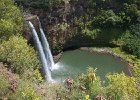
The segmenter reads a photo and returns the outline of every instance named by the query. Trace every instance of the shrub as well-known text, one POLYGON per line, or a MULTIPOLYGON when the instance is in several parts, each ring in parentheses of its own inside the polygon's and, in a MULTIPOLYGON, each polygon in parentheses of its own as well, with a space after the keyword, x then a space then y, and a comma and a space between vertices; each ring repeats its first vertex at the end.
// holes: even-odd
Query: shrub
POLYGON ((22 29, 22 13, 18 7, 14 5, 14 4, 13 0, 0 0, 1 4, 0 2, 0 14, 1 12, 0 17, 0 40, 2 39, 6 39, 10 36, 14 34, 16 34, 21 33, 22 29))
POLYGON ((89 95, 93 98, 95 98, 99 93, 100 95, 101 90, 102 92, 102 87, 101 83, 100 78, 96 76, 96 73, 97 69, 92 69, 94 68, 90 67, 87 69, 87 73, 82 75, 79 79, 80 79, 83 84, 84 82, 84 85, 88 91, 89 95))
POLYGON ((7 70, 1 62, 0 64, 0 100, 6 100, 4 99, 13 100, 40 100, 40 98, 37 93, 39 93, 35 90, 34 86, 35 84, 26 80, 23 80, 19 79, 18 75, 14 74, 10 71, 7 70))
POLYGON ((90 100, 90 98, 95 98, 98 94, 102 94, 100 92, 102 91, 101 88, 102 90, 101 86, 101 82, 99 78, 95 76, 97 75, 95 75, 96 73, 96 69, 94 70, 93 68, 89 68, 88 67, 87 72, 86 74, 83 74, 79 76, 75 79, 74 79, 72 84, 71 87, 70 87, 66 85, 66 90, 64 89, 59 90, 59 93, 58 93, 61 99, 64 98, 62 99, 69 100, 79 100, 79 99, 83 100, 87 99, 85 100, 90 100), (69 91, 69 88, 71 88, 71 91, 69 91))
POLYGON ((24 82, 22 80, 18 87, 15 93, 11 94, 9 97, 10 100, 41 100, 41 98, 37 93, 37 92, 33 86, 32 87, 31 83, 27 82, 28 81, 24 82))
POLYGON ((39 65, 39 60, 38 62, 37 56, 33 48, 28 45, 26 40, 23 37, 19 36, 14 36, 10 37, 8 41, 3 41, 1 45, 0 46, 0 60, 1 60, 8 63, 9 64, 11 69, 15 72, 19 74, 21 74, 25 71, 29 69, 37 69, 39 65))
MULTIPOLYGON (((37 93, 37 92, 33 86, 33 84, 26 81, 20 80, 20 81, 18 84, 16 89, 14 93, 10 88, 11 86, 10 82, 11 83, 10 81, 5 78, 5 77, 0 74, 0 99, 4 100, 1 98, 7 98, 9 100, 41 100, 41 98, 37 93)), ((20 79, 16 80, 17 81, 19 81, 19 80, 20 79)))
POLYGON ((116 74, 118 73, 111 75, 107 75, 108 82, 109 84, 106 88, 106 94, 108 99, 111 100, 137 100, 138 98, 138 92, 136 80, 135 78, 127 76, 123 73, 121 74, 116 74))

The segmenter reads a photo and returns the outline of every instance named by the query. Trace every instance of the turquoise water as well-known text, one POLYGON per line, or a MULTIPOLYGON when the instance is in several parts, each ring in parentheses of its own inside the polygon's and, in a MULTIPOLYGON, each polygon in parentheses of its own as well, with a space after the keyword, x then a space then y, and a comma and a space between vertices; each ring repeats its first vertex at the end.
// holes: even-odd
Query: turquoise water
POLYGON ((56 70, 55 68, 52 72, 52 76, 54 80, 58 81, 62 81, 69 76, 73 77, 73 78, 77 75, 82 74, 80 73, 85 73, 88 66, 90 66, 94 68, 97 68, 97 75, 100 76, 101 80, 105 80, 105 75, 110 72, 113 73, 117 72, 118 73, 124 72, 124 73, 128 74, 127 64, 119 59, 107 54, 92 53, 92 54, 88 52, 84 51, 76 50, 72 50, 74 51, 68 51, 64 52, 62 56, 56 65, 56 70))

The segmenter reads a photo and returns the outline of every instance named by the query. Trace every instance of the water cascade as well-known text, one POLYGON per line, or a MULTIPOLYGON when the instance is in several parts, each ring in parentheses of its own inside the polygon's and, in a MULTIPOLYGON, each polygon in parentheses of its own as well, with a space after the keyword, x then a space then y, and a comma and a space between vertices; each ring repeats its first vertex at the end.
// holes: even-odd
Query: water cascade
POLYGON ((43 29, 41 25, 41 23, 38 17, 37 18, 39 22, 39 27, 41 34, 40 32, 41 41, 43 48, 46 58, 47 62, 47 67, 48 65, 51 70, 52 70, 54 66, 54 62, 53 57, 51 51, 49 47, 49 44, 46 37, 45 36, 43 29))
MULTIPOLYGON (((45 54, 43 50, 43 48, 40 41, 36 31, 32 23, 29 21, 29 25, 31 30, 33 34, 33 38, 36 45, 36 46, 40 60, 41 63, 43 68, 44 74, 47 75, 47 81, 50 82, 52 81, 51 75, 47 62, 47 58, 46 60, 45 54)), ((44 44, 44 43, 43 42, 43 44, 44 44)))

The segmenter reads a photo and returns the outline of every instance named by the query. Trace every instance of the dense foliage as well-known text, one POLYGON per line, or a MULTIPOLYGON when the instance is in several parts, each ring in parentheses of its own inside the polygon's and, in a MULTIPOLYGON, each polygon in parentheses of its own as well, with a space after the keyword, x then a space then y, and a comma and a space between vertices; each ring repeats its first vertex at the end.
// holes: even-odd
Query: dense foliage
MULTIPOLYGON (((98 12, 97 13, 93 19, 92 22, 93 30, 97 29, 96 28, 100 29, 101 32, 100 33, 97 37, 101 37, 104 39, 106 39, 107 36, 108 41, 112 43, 115 43, 116 45, 123 46, 123 50, 124 50, 132 54, 138 56, 136 57, 140 57, 140 44, 139 39, 140 33, 139 28, 140 20, 139 22, 140 17, 140 13, 139 6, 138 7, 139 1, 137 0, 133 0, 129 1, 125 0, 126 1, 110 0, 101 1, 103 0, 99 1, 95 4, 99 4, 97 5, 95 5, 95 10, 96 8, 98 12), (101 4, 97 3, 99 2, 103 2, 101 4), (115 3, 115 5, 112 4, 115 3), (100 8, 101 7, 103 8, 100 8)), ((97 1, 93 1, 94 3, 97 1)), ((89 30, 91 30, 90 27, 89 30)), ((96 34, 95 32, 94 34, 96 34)), ((92 37, 92 34, 91 35, 92 37)))
POLYGON ((133 25, 131 26, 130 31, 130 36, 126 39, 126 43, 124 47, 124 50, 130 53, 135 55, 140 58, 140 24, 139 23, 135 25, 133 25))
POLYGON ((13 1, 11 0, 0 0, 1 4, 0 2, 0 42, 2 39, 6 39, 10 36, 15 34, 19 34, 20 33, 21 35, 22 27, 22 22, 23 20, 22 15, 22 11, 16 6, 15 6, 13 1))
POLYGON ((139 95, 139 93, 137 87, 137 83, 135 78, 126 76, 123 72, 122 74, 119 74, 107 75, 107 77, 109 84, 105 89, 106 89, 106 94, 109 100, 113 100, 111 99, 116 100, 137 100, 139 95))
POLYGON ((38 62, 37 55, 36 56, 35 51, 31 47, 27 45, 27 42, 23 37, 19 36, 13 36, 11 37, 10 37, 8 41, 3 41, 1 45, 0 46, 1 46, 0 51, 0 60, 5 62, 9 63, 10 68, 15 72, 19 74, 25 73, 23 72, 25 71, 32 68, 33 69, 37 69, 37 68, 39 64, 39 60, 38 62))
POLYGON ((16 75, 12 73, 7 71, 2 65, 1 63, 0 66, 0 99, 2 100, 6 99, 10 100, 8 99, 13 100, 40 100, 40 97, 35 90, 35 88, 33 86, 32 82, 27 81, 19 79, 18 75, 16 75))

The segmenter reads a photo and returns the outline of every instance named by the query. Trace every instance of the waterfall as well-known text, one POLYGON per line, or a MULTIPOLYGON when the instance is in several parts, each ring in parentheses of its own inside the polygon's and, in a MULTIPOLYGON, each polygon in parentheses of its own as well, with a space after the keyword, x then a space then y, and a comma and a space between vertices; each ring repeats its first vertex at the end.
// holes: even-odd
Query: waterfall
POLYGON ((43 29, 41 25, 41 23, 38 17, 37 18, 39 22, 39 27, 41 34, 40 33, 41 39, 41 40, 43 48, 46 58, 47 62, 47 66, 52 70, 54 66, 54 62, 53 57, 51 51, 49 47, 49 44, 46 37, 45 36, 43 29))
POLYGON ((36 46, 40 60, 41 64, 42 64, 43 70, 45 74, 46 76, 47 74, 47 80, 48 82, 52 81, 51 75, 47 62, 44 51, 43 52, 43 48, 40 41, 36 31, 32 23, 29 21, 29 25, 31 30, 33 34, 33 38, 36 45, 36 46))

